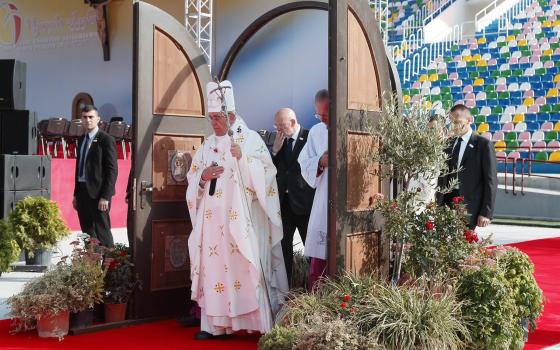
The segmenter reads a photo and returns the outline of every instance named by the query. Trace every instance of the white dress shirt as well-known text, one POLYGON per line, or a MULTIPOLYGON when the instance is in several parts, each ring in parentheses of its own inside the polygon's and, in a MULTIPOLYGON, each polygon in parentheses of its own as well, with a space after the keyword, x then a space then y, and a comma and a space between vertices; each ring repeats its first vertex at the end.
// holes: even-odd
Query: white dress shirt
POLYGON ((293 150, 297 141, 301 128, 299 124, 298 124, 293 134, 292 135, 287 137, 287 143, 289 139, 293 139, 292 144, 292 150, 293 150))
MULTIPOLYGON (((462 160, 465 150, 473 132, 471 128, 469 128, 469 131, 461 137, 462 141, 460 147, 457 168, 458 169, 462 161, 462 160)), ((456 139, 453 148, 454 149, 457 143, 456 139)))

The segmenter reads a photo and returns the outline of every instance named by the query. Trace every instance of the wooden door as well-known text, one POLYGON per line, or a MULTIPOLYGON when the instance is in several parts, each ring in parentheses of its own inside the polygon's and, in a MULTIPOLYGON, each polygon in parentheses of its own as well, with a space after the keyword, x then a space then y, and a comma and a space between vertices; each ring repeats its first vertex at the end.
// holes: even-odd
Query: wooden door
POLYGON ((187 184, 186 175, 195 152, 210 129, 205 117, 206 111, 205 87, 210 78, 209 68, 202 54, 186 30, 184 25, 162 10, 143 2, 136 2, 134 6, 134 24, 133 109, 134 117, 133 168, 133 204, 134 260, 142 282, 142 290, 134 296, 134 318, 143 318, 184 313, 190 296, 189 261, 187 241, 191 229, 185 197, 187 184))
POLYGON ((329 273, 334 274, 346 270, 358 273, 369 273, 375 271, 387 275, 389 268, 389 238, 382 233, 383 220, 373 208, 376 193, 390 194, 390 183, 379 178, 379 165, 369 161, 368 153, 376 151, 376 144, 371 135, 366 132, 367 119, 374 122, 378 120, 383 107, 383 93, 392 91, 391 81, 386 53, 374 14, 366 0, 329 0, 329 87, 331 98, 331 114, 329 125, 329 273))

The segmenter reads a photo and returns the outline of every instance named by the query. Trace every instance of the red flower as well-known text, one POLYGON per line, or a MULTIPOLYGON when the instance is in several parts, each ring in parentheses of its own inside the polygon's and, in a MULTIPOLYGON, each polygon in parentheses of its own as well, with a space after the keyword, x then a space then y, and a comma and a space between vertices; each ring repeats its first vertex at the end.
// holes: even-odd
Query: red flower
POLYGON ((418 193, 422 191, 423 190, 419 187, 417 187, 416 192, 418 192, 418 193))
POLYGON ((429 231, 432 231, 434 229, 434 225, 432 221, 429 221, 425 223, 425 229, 429 231))
POLYGON ((117 260, 113 260, 109 263, 108 270, 110 271, 114 270, 119 264, 117 260))
POLYGON ((349 302, 351 298, 350 295, 344 295, 344 298, 343 298, 345 302, 349 302))
POLYGON ((466 240, 470 243, 474 243, 479 241, 479 239, 475 231, 468 230, 464 232, 464 236, 466 240))
POLYGON ((347 303, 346 302, 342 302, 340 305, 341 308, 346 308, 347 307, 347 303))
POLYGON ((396 203, 392 203, 390 206, 391 209, 396 210, 398 207, 396 203))
POLYGON ((124 251, 123 250, 119 251, 118 255, 121 257, 123 257, 127 255, 128 254, 124 251))
POLYGON ((454 204, 456 204, 460 203, 464 201, 464 196, 456 196, 455 198, 454 196, 452 200, 454 204))

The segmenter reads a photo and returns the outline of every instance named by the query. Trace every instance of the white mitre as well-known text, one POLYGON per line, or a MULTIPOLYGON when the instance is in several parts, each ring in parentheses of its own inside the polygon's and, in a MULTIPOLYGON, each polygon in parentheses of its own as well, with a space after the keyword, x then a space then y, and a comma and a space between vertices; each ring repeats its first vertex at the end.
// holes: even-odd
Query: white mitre
POLYGON ((222 98, 225 98, 228 113, 229 112, 235 112, 235 106, 233 88, 231 82, 226 80, 219 83, 213 82, 208 82, 207 87, 208 111, 209 113, 222 111, 222 98))

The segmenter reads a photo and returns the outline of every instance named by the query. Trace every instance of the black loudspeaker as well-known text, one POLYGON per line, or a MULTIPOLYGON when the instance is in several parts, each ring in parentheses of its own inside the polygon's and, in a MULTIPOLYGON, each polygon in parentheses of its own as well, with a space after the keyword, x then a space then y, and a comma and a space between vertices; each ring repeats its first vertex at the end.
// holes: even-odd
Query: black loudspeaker
POLYGON ((15 192, 13 191, 0 191, 0 215, 2 215, 2 219, 5 219, 12 212, 15 207, 15 192))
POLYGON ((38 190, 42 188, 41 184, 42 176, 42 157, 35 155, 14 155, 15 161, 15 165, 13 173, 13 177, 15 178, 15 190, 17 191, 38 190))
POLYGON ((0 118, 1 124, 0 128, 1 134, 1 143, 0 154, 10 154, 29 155, 36 154, 37 144, 37 126, 36 113, 25 110, 0 110, 0 118))
POLYGON ((17 110, 21 110, 25 109, 26 101, 26 64, 20 61, 13 59, 2 59, 0 62, 0 83, 0 109, 17 110))
POLYGON ((0 155, 0 191, 11 191, 15 190, 15 179, 13 173, 15 166, 15 158, 10 155, 0 155))
POLYGON ((50 198, 51 180, 51 157, 49 156, 41 156, 41 171, 40 169, 41 177, 41 189, 48 190, 49 196, 46 198, 50 198))
POLYGON ((43 194, 42 190, 34 190, 30 191, 14 191, 14 201, 17 205, 17 202, 27 197, 39 197, 43 195, 43 194))

